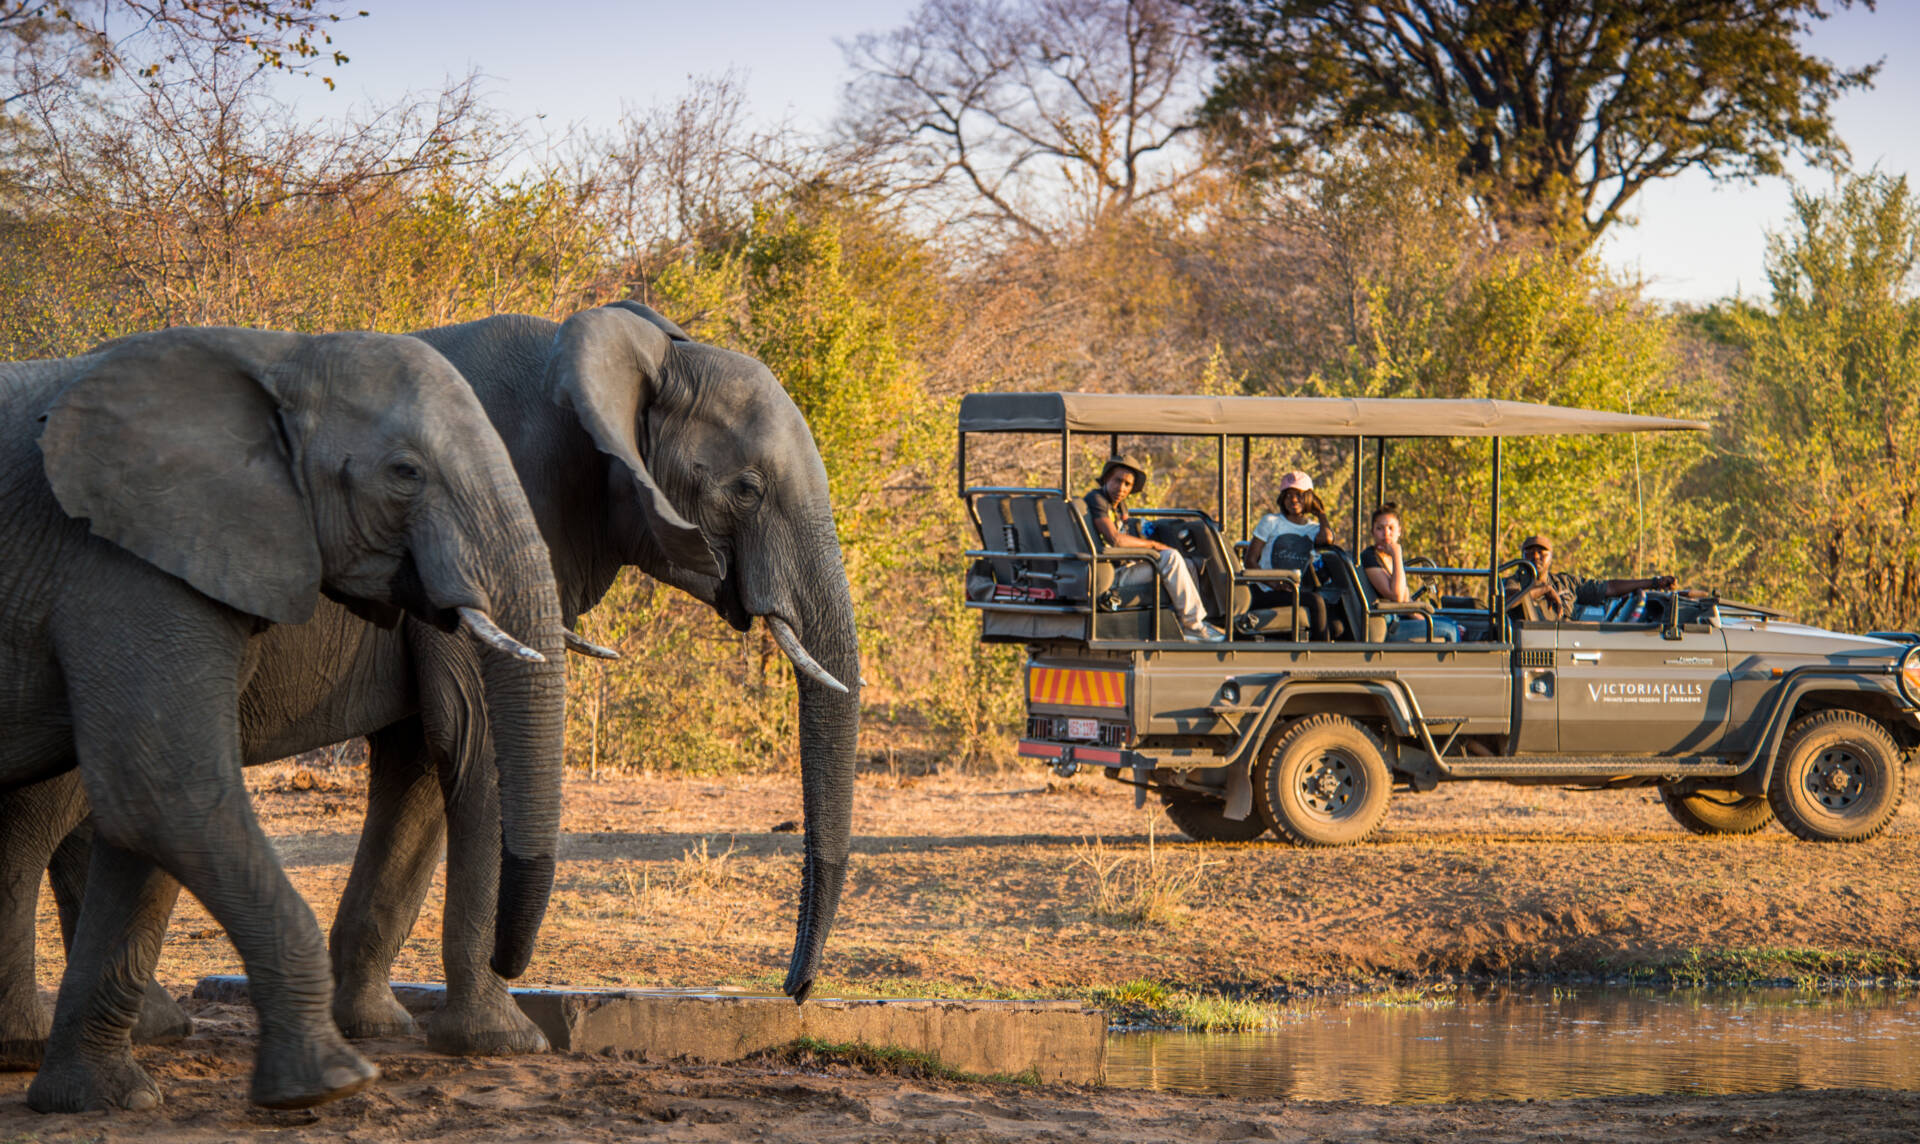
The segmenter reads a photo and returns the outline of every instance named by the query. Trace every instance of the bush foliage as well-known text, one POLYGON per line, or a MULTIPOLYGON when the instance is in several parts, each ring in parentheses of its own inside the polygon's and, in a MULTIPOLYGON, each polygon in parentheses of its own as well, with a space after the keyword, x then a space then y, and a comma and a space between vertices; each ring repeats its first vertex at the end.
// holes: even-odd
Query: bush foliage
MULTIPOLYGON (((1195 150, 1161 194, 1122 198, 1051 233, 1034 224, 994 230, 948 186, 926 199, 896 170, 857 149, 743 133, 737 92, 709 84, 663 113, 632 115, 615 137, 528 149, 464 87, 350 120, 302 121, 212 59, 187 83, 107 82, 87 98, 39 104, 6 123, 10 155, 35 157, 0 177, 0 342, 13 359, 68 354, 128 332, 181 323, 404 331, 513 311, 554 318, 625 296, 649 302, 702 338, 765 361, 807 416, 829 472, 864 648, 867 711, 862 750, 898 766, 1007 762, 1021 709, 1018 652, 981 646, 959 590, 970 529, 954 489, 954 404, 968 390, 1041 389, 1501 398, 1712 420, 1713 434, 1518 441, 1508 447, 1501 553, 1531 530, 1558 535, 1564 562, 1596 576, 1664 572, 1841 626, 1906 628, 1920 622, 1920 556, 1911 525, 1920 483, 1920 306, 1912 288, 1920 212, 1903 178, 1874 174, 1801 195, 1769 248, 1771 296, 1684 314, 1661 309, 1591 259, 1500 233, 1445 159, 1406 145, 1360 144, 1288 179, 1242 190, 1195 150)), ((725 770, 794 762, 792 669, 760 629, 739 635, 693 601, 629 572, 584 622, 585 634, 629 653, 619 664, 574 662, 569 760, 588 768, 725 770)), ((1393 446, 1386 494, 1404 506, 1410 552, 1475 565, 1486 555, 1489 446, 1463 440, 1393 446)), ((1254 455, 1254 504, 1228 503, 1227 521, 1266 511, 1279 472, 1308 467, 1333 508, 1337 534, 1376 490, 1354 488, 1348 443, 1263 445, 1254 455)), ((1153 500, 1213 506, 1212 444, 1149 439, 1126 444, 1154 460, 1153 500)), ((1020 453, 996 440, 970 456, 971 472, 1007 480, 1052 472, 1051 447, 1020 453)), ((1106 444, 1088 440, 1074 460, 1084 481, 1106 444)))

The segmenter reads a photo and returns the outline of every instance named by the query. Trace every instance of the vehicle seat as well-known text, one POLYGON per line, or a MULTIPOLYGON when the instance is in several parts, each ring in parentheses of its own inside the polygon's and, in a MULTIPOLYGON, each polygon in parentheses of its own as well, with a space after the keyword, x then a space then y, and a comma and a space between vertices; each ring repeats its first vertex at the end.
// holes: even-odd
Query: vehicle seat
MULTIPOLYGON (((975 503, 979 519, 981 548, 988 551, 1001 552, 1017 551, 1017 536, 1006 520, 1005 509, 1007 497, 1000 495, 980 496, 975 503)), ((990 557, 989 564, 994 582, 998 584, 1012 585, 1018 582, 1013 560, 1005 557, 990 557)))
POLYGON ((1093 600, 1102 611, 1146 610, 1157 600, 1159 589, 1157 576, 1145 582, 1114 587, 1116 563, 1091 560, 1094 553, 1091 530, 1086 521, 1080 504, 1060 497, 1042 499, 1040 507, 1045 516, 1052 550, 1077 559, 1062 562, 1061 594, 1077 600, 1093 600), (1092 579, 1086 578, 1090 566, 1092 579))
MULTIPOLYGON (((1337 594, 1341 610, 1345 613, 1348 631, 1354 633, 1354 638, 1369 643, 1385 643, 1389 617, 1396 615, 1432 615, 1432 605, 1425 601, 1402 604, 1371 601, 1361 580, 1359 570, 1345 550, 1324 547, 1321 552, 1323 573, 1337 594)), ((1432 626, 1429 622, 1425 640, 1433 643, 1432 626)))
POLYGON ((1209 617, 1223 622, 1230 613, 1243 613, 1248 610, 1250 595, 1245 583, 1236 583, 1233 564, 1227 554, 1227 547, 1218 530, 1204 521, 1192 519, 1164 519, 1155 523, 1153 538, 1169 545, 1199 562, 1199 574, 1196 581, 1209 617))

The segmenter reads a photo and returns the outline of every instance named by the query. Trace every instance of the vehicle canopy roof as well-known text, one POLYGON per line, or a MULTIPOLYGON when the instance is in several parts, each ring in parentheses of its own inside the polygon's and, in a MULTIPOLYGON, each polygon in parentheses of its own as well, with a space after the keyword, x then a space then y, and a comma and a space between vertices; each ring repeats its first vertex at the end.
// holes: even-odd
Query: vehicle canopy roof
POLYGON ((963 397, 959 414, 959 432, 1072 432, 1149 435, 1417 438, 1504 437, 1597 434, 1708 429, 1705 422, 1492 399, 1272 397, 1087 393, 1071 392, 1027 393, 973 393, 963 397))

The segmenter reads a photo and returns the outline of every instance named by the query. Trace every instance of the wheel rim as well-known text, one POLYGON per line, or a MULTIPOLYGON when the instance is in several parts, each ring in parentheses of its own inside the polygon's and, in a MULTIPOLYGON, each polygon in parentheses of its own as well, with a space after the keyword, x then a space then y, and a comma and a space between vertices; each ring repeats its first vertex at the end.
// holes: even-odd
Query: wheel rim
POLYGON ((1836 746, 1823 751, 1810 762, 1804 778, 1804 789, 1809 798, 1831 814, 1847 813, 1870 794, 1869 769, 1865 761, 1845 746, 1836 746))
POLYGON ((1361 801, 1363 779, 1356 761, 1344 752, 1329 750, 1308 761, 1301 769, 1297 792, 1301 806, 1311 816, 1324 820, 1333 820, 1348 816, 1361 801))

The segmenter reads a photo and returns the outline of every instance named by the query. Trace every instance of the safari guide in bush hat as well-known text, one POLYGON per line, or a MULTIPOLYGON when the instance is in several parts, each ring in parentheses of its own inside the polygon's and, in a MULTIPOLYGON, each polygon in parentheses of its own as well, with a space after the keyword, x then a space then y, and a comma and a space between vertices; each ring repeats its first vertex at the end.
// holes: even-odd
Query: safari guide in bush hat
POLYGON ((1141 587, 1157 574, 1179 619, 1183 638, 1190 642, 1219 642, 1225 638, 1222 631, 1208 622, 1192 569, 1183 555, 1167 545, 1128 531, 1127 499, 1146 485, 1147 468, 1132 456, 1122 455, 1109 458, 1103 467, 1098 485, 1085 496, 1087 513, 1098 550, 1135 549, 1154 551, 1150 571, 1147 561, 1124 562, 1115 568, 1115 587, 1141 587))

